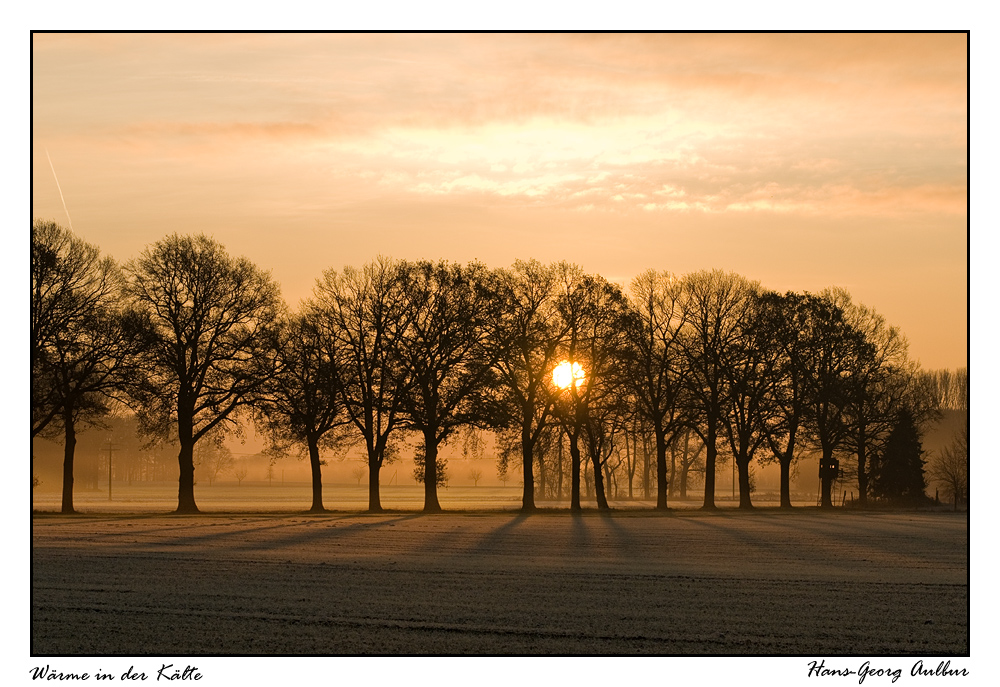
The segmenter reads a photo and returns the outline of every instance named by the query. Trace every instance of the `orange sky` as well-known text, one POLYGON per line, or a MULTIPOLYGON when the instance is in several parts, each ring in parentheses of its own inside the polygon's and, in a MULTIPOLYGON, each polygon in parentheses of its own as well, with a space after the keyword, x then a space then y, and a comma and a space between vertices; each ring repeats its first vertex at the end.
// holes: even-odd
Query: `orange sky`
POLYGON ((492 266, 508 265, 517 257, 572 261, 621 283, 649 267, 681 272, 715 267, 737 271, 775 289, 815 290, 840 285, 905 331, 913 354, 927 369, 967 365, 967 40, 960 34, 382 35, 36 34, 33 39, 33 215, 68 223, 49 157, 76 233, 123 261, 168 232, 206 232, 274 273, 291 305, 307 295, 323 268, 362 264, 379 253, 401 258, 479 259, 492 266))

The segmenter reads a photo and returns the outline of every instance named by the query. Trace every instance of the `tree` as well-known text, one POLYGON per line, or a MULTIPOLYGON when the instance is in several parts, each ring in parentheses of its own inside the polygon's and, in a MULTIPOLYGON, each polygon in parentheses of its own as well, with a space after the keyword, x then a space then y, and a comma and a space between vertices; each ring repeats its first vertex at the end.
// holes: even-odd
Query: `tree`
POLYGON ((114 403, 125 399, 124 388, 141 376, 137 364, 137 355, 145 346, 149 323, 140 313, 121 307, 119 299, 121 276, 119 268, 110 258, 101 259, 97 248, 81 241, 54 223, 36 221, 32 225, 31 396, 32 436, 60 431, 64 438, 62 513, 73 513, 74 458, 78 432, 83 426, 96 424, 111 411, 114 403))
POLYGON ((337 444, 333 431, 347 422, 340 400, 339 378, 336 367, 336 339, 323 328, 314 307, 286 321, 279 331, 272 354, 277 360, 277 370, 262 386, 256 401, 260 424, 264 425, 274 444, 278 445, 288 441, 304 446, 308 455, 311 469, 312 501, 310 512, 323 512, 322 482, 320 450, 321 443, 337 444))
POLYGON ((941 409, 968 411, 968 394, 969 384, 967 367, 962 367, 954 371, 946 369, 928 371, 920 373, 930 392, 935 399, 937 407, 941 409))
POLYGON ((403 404, 406 428, 422 433, 423 445, 417 457, 417 469, 425 486, 424 512, 441 512, 436 492, 440 482, 438 448, 459 428, 470 425, 483 428, 496 427, 500 413, 495 394, 495 367, 499 350, 488 343, 488 323, 499 320, 498 303, 485 267, 477 262, 466 266, 444 262, 417 262, 408 272, 405 288, 412 319, 399 341, 400 362, 412 384, 403 404))
POLYGON ((869 492, 870 461, 876 461, 903 409, 910 414, 917 426, 939 417, 937 399, 916 364, 907 358, 908 342, 899 329, 888 324, 884 317, 871 308, 853 302, 847 292, 840 289, 829 289, 826 295, 841 308, 848 323, 864 337, 866 345, 856 349, 852 360, 850 393, 844 410, 850 428, 844 444, 854 453, 861 507, 865 506, 869 492))
POLYGON ((85 317, 94 306, 106 301, 112 290, 110 277, 114 269, 110 258, 101 259, 98 248, 87 244, 54 222, 35 220, 31 226, 31 340, 30 345, 32 438, 38 435, 58 414, 60 409, 53 392, 51 380, 46 377, 50 348, 60 336, 85 317))
POLYGON ((679 340, 685 361, 684 375, 689 427, 698 434, 706 448, 704 509, 714 509, 715 471, 718 450, 717 445, 724 415, 728 411, 726 355, 747 345, 740 327, 741 320, 751 317, 752 297, 756 286, 740 275, 716 271, 704 271, 688 275, 683 280, 688 324, 679 340))
POLYGON ((233 468, 235 463, 231 450, 223 442, 223 435, 206 438, 196 449, 194 462, 196 467, 201 468, 208 480, 210 487, 219 475, 233 468))
POLYGON ((392 459, 391 440, 393 433, 402 427, 402 409, 412 382, 400 358, 400 342, 416 313, 409 307, 406 290, 411 265, 380 257, 360 270, 348 266, 340 273, 329 269, 317 283, 310 306, 336 343, 337 388, 344 412, 365 443, 369 475, 369 512, 381 512, 379 480, 381 467, 392 459))
POLYGON ((904 408, 898 414, 887 439, 885 447, 881 455, 873 462, 871 476, 871 492, 877 498, 916 505, 926 500, 926 484, 923 471, 922 449, 919 430, 915 419, 910 411, 904 408))
POLYGON ((166 436, 173 427, 179 442, 178 514, 198 512, 194 496, 194 447, 208 432, 236 430, 236 413, 252 401, 266 379, 275 372, 275 360, 269 355, 282 306, 278 288, 268 275, 246 259, 229 257, 222 245, 204 235, 182 236, 174 234, 154 244, 128 265, 129 280, 126 291, 136 306, 145 310, 152 321, 155 332, 145 360, 151 377, 142 397, 140 417, 146 432, 166 436))
POLYGON ((941 484, 944 489, 946 497, 952 498, 953 509, 957 510, 960 502, 964 500, 968 503, 969 483, 969 429, 967 421, 965 426, 957 432, 948 446, 938 455, 931 460, 928 474, 931 480, 941 484))
POLYGON ((482 471, 474 468, 470 470, 469 475, 474 482, 474 486, 478 486, 478 482, 482 477, 482 471))
POLYGON ((649 423, 655 440, 656 450, 657 510, 667 509, 668 479, 666 457, 668 444, 681 425, 682 371, 679 338, 687 320, 684 304, 682 282, 669 273, 649 270, 634 279, 631 286, 631 304, 639 316, 634 318, 635 330, 631 336, 635 352, 633 369, 629 375, 638 413, 649 423))
POLYGON ((810 294, 764 292, 759 303, 760 330, 773 342, 776 382, 769 391, 774 412, 769 418, 765 436, 773 458, 780 465, 780 503, 782 508, 791 508, 790 483, 792 464, 799 454, 804 425, 806 425, 810 406, 809 389, 810 363, 822 348, 822 322, 831 318, 830 309, 835 307, 830 301, 810 294))
POLYGON ((778 413, 774 398, 774 391, 779 382, 780 350, 770 328, 770 320, 763 305, 758 286, 755 282, 751 287, 748 305, 736 325, 738 339, 742 340, 742 345, 729 346, 724 349, 721 358, 726 387, 724 411, 720 418, 735 461, 739 479, 740 508, 751 509, 752 478, 751 463, 758 448, 765 444, 770 437, 770 427, 778 413))
POLYGON ((240 486, 242 482, 247 476, 248 472, 248 468, 245 463, 241 462, 234 467, 234 475, 238 481, 238 486, 240 486))
POLYGON ((351 471, 352 476, 356 478, 358 486, 360 484, 360 480, 364 477, 367 472, 366 466, 359 466, 361 465, 354 467, 351 471))
POLYGON ((499 321, 486 324, 492 329, 488 344, 496 349, 498 379, 505 424, 518 432, 523 475, 522 512, 534 511, 534 458, 535 448, 550 419, 553 401, 550 382, 551 371, 555 365, 559 345, 567 332, 559 321, 555 303, 558 266, 542 266, 538 261, 517 261, 510 270, 500 270, 495 273, 496 291, 501 302, 499 321))
POLYGON ((604 483, 604 465, 612 452, 615 435, 620 431, 628 414, 626 405, 631 333, 635 331, 634 314, 621 290, 601 277, 583 274, 577 269, 566 265, 564 269, 558 306, 567 334, 560 348, 560 370, 565 370, 562 381, 552 379, 560 387, 557 414, 569 438, 572 463, 571 509, 579 510, 580 460, 579 441, 583 439, 591 463, 598 509, 608 509, 604 483))

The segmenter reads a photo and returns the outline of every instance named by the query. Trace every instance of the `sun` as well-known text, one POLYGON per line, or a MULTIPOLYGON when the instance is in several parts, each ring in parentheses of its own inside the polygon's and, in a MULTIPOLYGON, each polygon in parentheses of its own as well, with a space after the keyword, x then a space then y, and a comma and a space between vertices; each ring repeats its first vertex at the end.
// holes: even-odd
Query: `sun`
POLYGON ((585 382, 585 374, 584 370, 578 362, 563 361, 553 370, 553 383, 559 388, 564 389, 568 388, 573 384, 579 387, 585 382))

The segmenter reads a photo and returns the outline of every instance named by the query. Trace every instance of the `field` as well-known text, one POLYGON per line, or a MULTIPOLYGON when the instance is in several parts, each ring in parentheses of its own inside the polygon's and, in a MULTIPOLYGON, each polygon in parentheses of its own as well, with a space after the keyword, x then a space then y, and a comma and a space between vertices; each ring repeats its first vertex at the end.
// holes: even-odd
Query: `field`
POLYGON ((516 500, 474 504, 443 492, 442 506, 458 511, 439 515, 419 515, 419 492, 404 506, 387 497, 385 505, 408 509, 376 516, 345 511, 309 516, 298 501, 281 511, 244 510, 239 502, 212 501, 199 486, 201 516, 170 515, 136 502, 101 511, 78 499, 84 514, 70 517, 40 512, 33 517, 31 651, 37 655, 102 655, 475 654, 882 655, 957 656, 969 654, 967 516, 961 513, 820 511, 816 509, 701 512, 694 502, 665 515, 621 508, 610 515, 552 510, 528 517, 500 509, 516 507, 516 500))

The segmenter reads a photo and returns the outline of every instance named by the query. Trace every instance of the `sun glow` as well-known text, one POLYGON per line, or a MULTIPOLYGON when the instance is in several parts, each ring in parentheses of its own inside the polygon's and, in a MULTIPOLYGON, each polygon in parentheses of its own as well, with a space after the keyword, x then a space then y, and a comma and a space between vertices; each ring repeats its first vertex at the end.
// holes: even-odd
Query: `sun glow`
POLYGON ((579 387, 585 382, 585 374, 584 370, 578 362, 563 361, 553 370, 553 383, 559 388, 564 389, 568 388, 573 384, 579 387))

